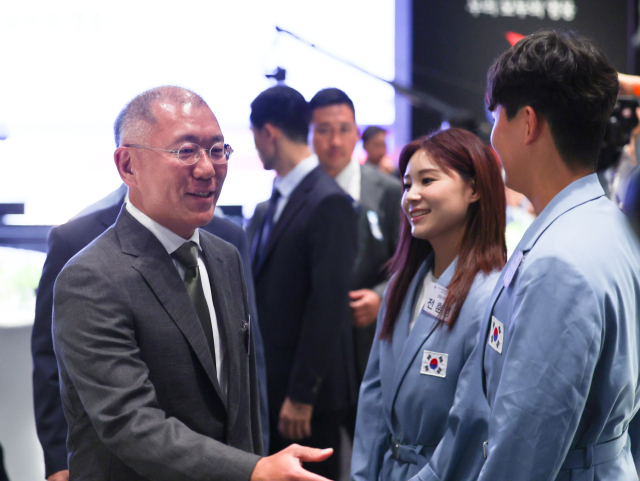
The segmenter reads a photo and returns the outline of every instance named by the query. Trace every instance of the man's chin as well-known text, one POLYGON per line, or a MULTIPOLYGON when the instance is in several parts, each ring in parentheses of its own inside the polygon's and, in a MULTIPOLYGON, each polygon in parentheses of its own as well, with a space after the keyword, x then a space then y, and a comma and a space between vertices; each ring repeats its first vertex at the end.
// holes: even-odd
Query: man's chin
POLYGON ((214 216, 215 207, 215 203, 212 208, 209 211, 200 213, 198 215, 198 227, 202 227, 205 225, 209 224, 212 220, 214 216))

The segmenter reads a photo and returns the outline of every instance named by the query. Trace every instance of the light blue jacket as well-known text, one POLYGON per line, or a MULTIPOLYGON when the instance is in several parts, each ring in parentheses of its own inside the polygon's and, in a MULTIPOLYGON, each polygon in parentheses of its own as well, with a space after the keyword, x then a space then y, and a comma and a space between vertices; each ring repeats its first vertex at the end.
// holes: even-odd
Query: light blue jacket
POLYGON ((478 346, 483 352, 484 382, 491 411, 489 420, 488 457, 480 474, 480 481, 516 480, 521 481, 574 480, 629 481, 637 479, 626 429, 640 405, 638 379, 639 373, 640 255, 636 241, 621 212, 605 197, 595 173, 572 183, 556 196, 529 228, 503 271, 489 302, 483 325, 483 341, 478 346), (489 331, 494 316, 503 326, 501 354, 489 344, 500 336, 498 331, 489 331))
MULTIPOLYGON (((483 460, 481 444, 487 433, 488 406, 482 393, 479 364, 473 374, 465 381, 476 395, 472 402, 458 406, 458 413, 449 418, 460 374, 478 340, 479 328, 488 298, 498 277, 497 272, 490 275, 478 274, 462 307, 458 320, 451 330, 444 326, 435 327, 435 318, 422 310, 410 334, 409 327, 414 297, 433 262, 431 257, 423 263, 410 285, 399 314, 391 340, 380 340, 379 335, 385 312, 385 305, 380 310, 376 335, 360 392, 350 478, 355 481, 365 480, 404 481, 417 475, 431 476, 430 468, 426 466, 435 450, 447 452, 454 447, 456 434, 467 440, 476 439, 477 450, 457 450, 458 458, 443 455, 441 468, 449 480, 465 480, 477 476, 483 460), (421 373, 426 351, 447 355, 446 376, 440 377, 421 373), (402 444, 397 448, 390 448, 390 437, 402 444), (448 443, 440 443, 446 433, 448 443), (399 459, 393 457, 394 450, 399 459)), ((438 284, 448 286, 456 265, 455 260, 440 277, 438 284)))

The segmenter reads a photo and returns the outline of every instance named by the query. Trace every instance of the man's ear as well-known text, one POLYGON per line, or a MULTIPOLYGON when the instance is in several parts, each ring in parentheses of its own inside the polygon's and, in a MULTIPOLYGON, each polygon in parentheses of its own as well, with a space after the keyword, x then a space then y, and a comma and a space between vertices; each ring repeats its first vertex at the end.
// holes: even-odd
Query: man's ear
POLYGON ((118 147, 114 153, 114 160, 119 174, 123 182, 129 187, 135 186, 137 185, 137 181, 132 159, 129 148, 125 147, 118 147))
POLYGON ((529 145, 537 140, 540 136, 545 123, 545 119, 530 106, 524 106, 523 109, 523 114, 525 117, 526 126, 525 139, 525 145, 529 145))
POLYGON ((278 137, 280 133, 280 129, 272 124, 268 123, 265 123, 263 127, 267 140, 268 140, 272 141, 278 137))

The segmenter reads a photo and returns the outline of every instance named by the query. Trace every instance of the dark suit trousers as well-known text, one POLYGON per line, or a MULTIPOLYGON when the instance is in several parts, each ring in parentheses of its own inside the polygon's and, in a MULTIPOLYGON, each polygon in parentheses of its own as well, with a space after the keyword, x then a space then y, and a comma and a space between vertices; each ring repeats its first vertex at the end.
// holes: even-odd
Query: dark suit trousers
POLYGON ((304 463, 304 468, 309 471, 332 480, 339 480, 340 472, 340 426, 345 424, 348 413, 348 409, 324 413, 314 413, 312 419, 311 424, 312 436, 296 441, 284 439, 280 434, 277 428, 279 419, 275 418, 270 419, 270 454, 274 454, 294 443, 302 445, 321 449, 330 448, 334 449, 333 455, 325 461, 320 463, 304 463))

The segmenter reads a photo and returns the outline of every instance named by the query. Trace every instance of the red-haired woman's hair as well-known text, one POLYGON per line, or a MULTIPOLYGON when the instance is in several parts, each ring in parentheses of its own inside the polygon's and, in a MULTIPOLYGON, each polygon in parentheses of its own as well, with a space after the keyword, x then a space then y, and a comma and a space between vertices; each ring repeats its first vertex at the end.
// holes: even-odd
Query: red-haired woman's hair
MULTIPOLYGON (((420 150, 424 150, 431 160, 437 164, 445 173, 456 171, 465 182, 473 182, 479 199, 468 206, 466 223, 459 250, 457 263, 439 319, 444 322, 444 314, 450 311, 449 328, 455 324, 464 301, 478 272, 489 273, 504 266, 506 259, 505 229, 506 223, 506 207, 505 192, 499 166, 493 152, 476 135, 464 130, 453 128, 434 133, 409 143, 402 151, 399 161, 399 170, 404 175, 411 157, 420 150)), ((397 250, 388 263, 391 278, 386 299, 386 310, 380 335, 380 339, 391 339, 396 321, 410 284, 422 263, 432 251, 430 242, 412 236, 410 223, 403 214, 401 220, 400 235, 397 250)))

